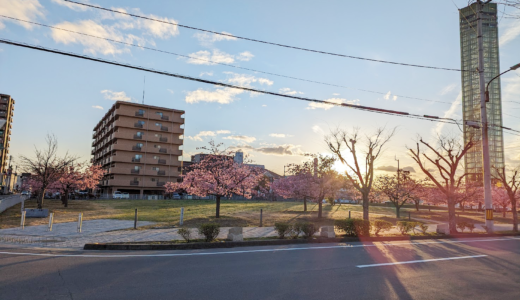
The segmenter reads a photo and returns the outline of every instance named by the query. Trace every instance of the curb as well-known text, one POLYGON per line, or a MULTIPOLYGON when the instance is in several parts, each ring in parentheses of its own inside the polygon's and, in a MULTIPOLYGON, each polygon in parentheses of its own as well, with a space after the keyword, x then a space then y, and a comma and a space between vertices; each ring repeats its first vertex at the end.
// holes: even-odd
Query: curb
POLYGON ((96 243, 84 245, 84 250, 188 250, 203 249, 226 248, 242 247, 263 246, 283 245, 304 244, 338 243, 353 242, 381 242, 419 240, 450 239, 465 238, 490 237, 520 236, 520 233, 512 233, 510 234, 463 234, 451 235, 429 236, 413 236, 391 237, 355 237, 333 238, 296 239, 279 240, 281 239, 236 242, 191 243, 173 244, 153 244, 161 241, 152 242, 126 243, 96 243))

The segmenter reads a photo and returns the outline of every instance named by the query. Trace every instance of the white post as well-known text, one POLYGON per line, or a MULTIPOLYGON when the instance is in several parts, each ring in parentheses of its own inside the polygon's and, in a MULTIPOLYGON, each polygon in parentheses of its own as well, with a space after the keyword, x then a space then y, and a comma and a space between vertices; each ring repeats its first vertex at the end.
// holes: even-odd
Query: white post
POLYGON ((49 231, 52 231, 53 219, 54 213, 50 213, 49 216, 49 226, 48 224, 49 228, 49 231))
POLYGON ((77 228, 77 232, 80 233, 82 232, 82 213, 79 213, 78 220, 77 228))
POLYGON ((181 207, 180 219, 180 223, 179 223, 181 227, 183 225, 183 221, 184 209, 185 208, 181 207))
POLYGON ((22 211, 21 214, 21 227, 23 231, 25 224, 25 222, 26 212, 24 211, 22 211))
POLYGON ((477 19, 477 27, 478 49, 479 59, 478 63, 480 94, 482 133, 482 144, 483 166, 484 201, 486 209, 486 224, 488 233, 494 232, 493 211, 491 189, 491 170, 489 154, 488 126, 485 90, 484 59, 483 39, 482 20, 483 15, 482 12, 484 4, 482 4, 481 0, 478 0, 477 19))

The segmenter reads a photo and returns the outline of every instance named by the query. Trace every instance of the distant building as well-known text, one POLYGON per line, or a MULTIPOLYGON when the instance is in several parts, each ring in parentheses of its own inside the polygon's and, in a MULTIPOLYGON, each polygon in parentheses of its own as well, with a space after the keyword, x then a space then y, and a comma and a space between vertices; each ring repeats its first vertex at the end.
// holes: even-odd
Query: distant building
MULTIPOLYGON (((461 72, 461 77, 463 117, 464 122, 469 121, 475 121, 480 122, 481 118, 480 107, 481 106, 479 80, 479 73, 475 71, 478 66, 477 16, 478 3, 474 3, 460 10, 460 31, 461 67, 468 72, 461 72)), ((489 147, 491 167, 500 169, 504 167, 503 129, 496 126, 502 126, 502 111, 500 78, 493 80, 489 88, 489 101, 487 105, 487 116, 489 124, 498 125, 489 127, 489 147)), ((500 74, 497 9, 497 3, 489 3, 484 5, 482 18, 483 18, 484 73, 486 85, 494 77, 500 74)), ((469 150, 465 156, 465 168, 471 180, 481 181, 483 172, 481 138, 481 129, 464 126, 464 142, 467 143, 471 138, 477 141, 476 145, 469 150)))
POLYGON ((112 193, 116 191, 126 192, 130 194, 151 195, 163 194, 165 182, 180 182, 181 164, 184 127, 184 111, 147 105, 117 101, 94 128, 92 148, 92 163, 102 165, 107 172, 100 184, 102 193, 112 193))
POLYGON ((9 158, 10 136, 11 134, 14 110, 15 101, 10 95, 0 94, 0 172, 5 175, 8 167, 7 165, 7 161, 9 158))

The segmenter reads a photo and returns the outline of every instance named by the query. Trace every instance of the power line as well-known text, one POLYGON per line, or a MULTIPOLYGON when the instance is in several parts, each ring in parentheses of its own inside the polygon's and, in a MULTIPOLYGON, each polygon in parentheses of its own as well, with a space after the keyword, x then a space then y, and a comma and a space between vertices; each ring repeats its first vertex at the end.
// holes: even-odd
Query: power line
POLYGON ((515 116, 504 113, 502 114, 515 118, 520 119, 520 117, 515 116))
POLYGON ((122 67, 163 75, 193 81, 230 88, 239 89, 247 91, 288 98, 317 103, 344 107, 377 113, 405 117, 414 118, 432 121, 456 124, 456 120, 434 116, 426 115, 419 115, 398 111, 371 107, 344 103, 338 103, 327 101, 303 97, 287 95, 273 92, 246 87, 239 86, 203 79, 162 71, 142 67, 114 61, 111 61, 73 53, 28 44, 16 42, 0 38, 0 43, 46 52, 98 62, 122 67))
MULTIPOLYGON (((217 64, 244 70, 261 73, 269 75, 313 83, 342 88, 350 89, 383 95, 387 94, 386 92, 382 92, 363 89, 355 88, 334 84, 311 80, 289 76, 247 68, 229 64, 217 62, 212 60, 194 57, 187 55, 179 54, 168 51, 158 49, 134 44, 108 38, 102 37, 80 32, 62 28, 44 24, 20 19, 3 15, 0 15, 0 17, 36 25, 53 29, 60 30, 81 35, 104 40, 125 45, 154 51, 186 58, 207 62, 213 64, 217 64)), ((448 104, 452 105, 452 102, 441 101, 400 95, 393 95, 402 98, 424 101, 448 104)))
POLYGON ((64 1, 97 9, 111 12, 148 20, 181 27, 194 30, 240 39, 255 42, 277 46, 282 47, 304 51, 335 56, 354 59, 376 62, 390 64, 413 67, 433 69, 463 72, 471 72, 474 70, 465 70, 450 68, 439 67, 420 65, 396 62, 366 58, 329 52, 293 46, 271 42, 261 40, 238 36, 227 33, 218 32, 185 25, 180 24, 148 17, 115 10, 98 6, 67 0, 64 1))

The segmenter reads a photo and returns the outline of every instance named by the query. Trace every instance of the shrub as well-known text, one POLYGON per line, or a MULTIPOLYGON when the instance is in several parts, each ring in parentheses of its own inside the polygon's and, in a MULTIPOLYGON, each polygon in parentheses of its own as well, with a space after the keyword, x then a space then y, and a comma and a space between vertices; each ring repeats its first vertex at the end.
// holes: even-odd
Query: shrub
POLYGON ((423 232, 423 233, 427 233, 425 232, 427 231, 429 226, 425 224, 421 223, 419 224, 421 225, 419 225, 421 229, 423 232))
POLYGON ((334 197, 327 197, 326 200, 331 206, 334 206, 335 204, 334 197))
POLYGON ((318 227, 314 224, 309 222, 305 222, 300 225, 300 229, 303 234, 304 237, 306 238, 310 238, 318 231, 318 227))
POLYGON ((285 238, 285 236, 290 234, 292 229, 291 225, 287 223, 277 222, 276 224, 275 222, 274 228, 277 233, 279 238, 281 239, 285 238))
POLYGON ((301 231, 302 223, 294 223, 290 228, 290 234, 291 238, 296 239, 298 238, 302 230, 301 231))
POLYGON ((415 235, 416 233, 416 227, 420 225, 422 223, 418 222, 409 222, 412 230, 415 235))
POLYGON ((178 228, 180 229, 176 232, 188 243, 189 243, 191 239, 191 232, 189 228, 186 228, 182 227, 184 228, 178 228))
POLYGON ((466 226, 470 231, 472 234, 475 228, 475 225, 472 223, 467 223, 466 226))
POLYGON ((397 229, 401 232, 400 233, 404 235, 405 234, 409 233, 415 226, 415 223, 417 222, 403 221, 398 221, 396 224, 397 229))
POLYGON ((457 228, 461 230, 461 232, 464 232, 465 227, 466 229, 467 223, 465 222, 458 222, 456 225, 457 228))
POLYGON ((359 235, 369 236, 372 225, 371 225, 370 221, 361 219, 346 219, 344 220, 335 220, 334 225, 337 229, 345 232, 347 236, 361 236, 359 235))
POLYGON ((201 224, 198 229, 199 236, 200 235, 201 235, 205 237, 205 242, 210 242, 216 239, 216 238, 220 232, 220 225, 215 223, 204 223, 206 224, 201 224))
POLYGON ((370 236, 370 232, 372 228, 372 225, 370 221, 368 220, 358 219, 354 219, 354 229, 357 236, 361 236, 359 235, 366 236, 370 236))
POLYGON ((382 220, 375 220, 373 223, 373 224, 375 231, 376 236, 378 236, 380 232, 382 232, 390 230, 392 227, 393 226, 391 222, 386 221, 382 220))
POLYGON ((354 219, 347 219, 343 220, 335 220, 334 222, 334 226, 335 226, 337 230, 344 231, 347 236, 355 236, 354 219))

